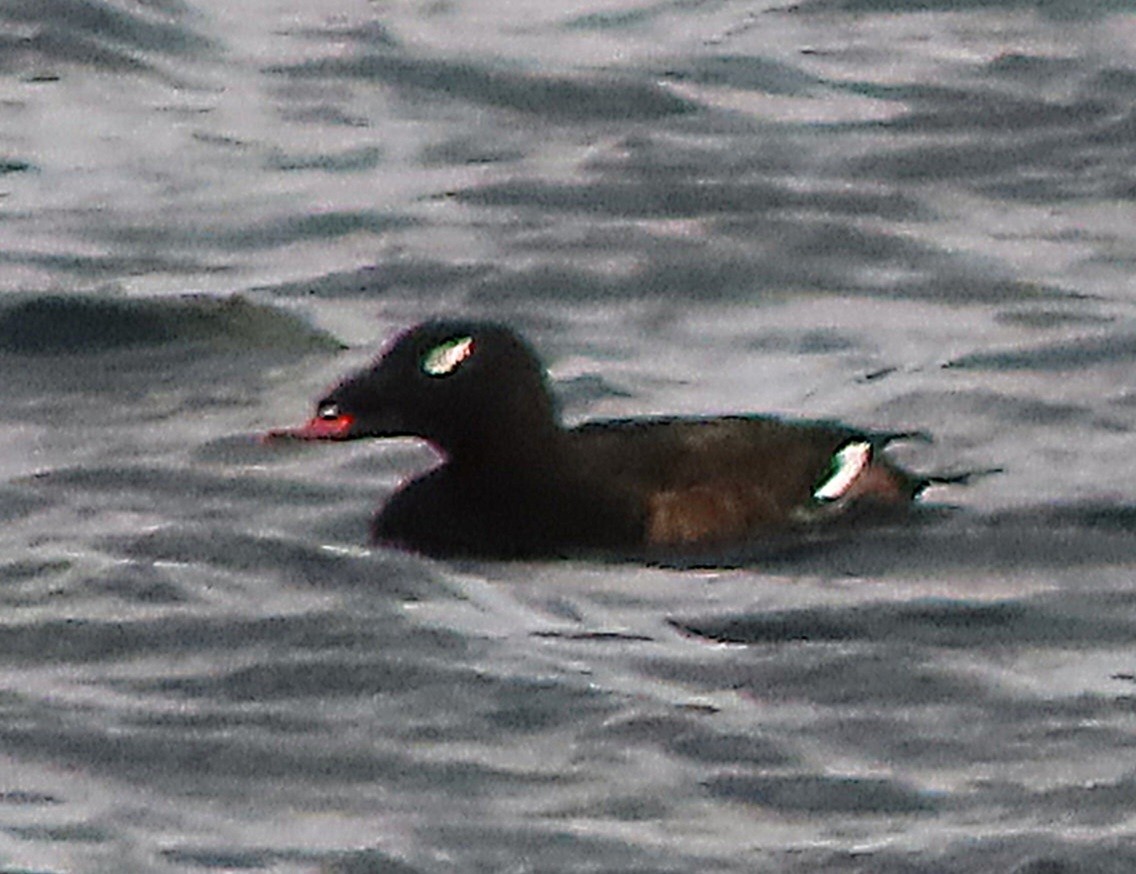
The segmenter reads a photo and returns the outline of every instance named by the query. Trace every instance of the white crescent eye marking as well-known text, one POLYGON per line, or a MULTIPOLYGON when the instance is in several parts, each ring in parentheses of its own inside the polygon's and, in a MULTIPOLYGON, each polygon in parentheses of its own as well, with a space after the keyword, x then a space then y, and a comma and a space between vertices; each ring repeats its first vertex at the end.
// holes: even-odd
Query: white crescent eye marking
POLYGON ((451 339, 436 346, 423 357, 421 366, 423 371, 429 376, 438 377, 449 375, 463 362, 471 356, 475 348, 474 339, 468 335, 451 339))
POLYGON ((814 499, 821 501, 834 501, 843 496, 870 462, 872 450, 870 443, 859 441, 847 444, 834 454, 830 463, 831 474, 817 486, 813 494, 814 499))
POLYGON ((334 420, 339 418, 339 409, 337 404, 330 402, 320 406, 317 411, 317 418, 327 420, 334 420))

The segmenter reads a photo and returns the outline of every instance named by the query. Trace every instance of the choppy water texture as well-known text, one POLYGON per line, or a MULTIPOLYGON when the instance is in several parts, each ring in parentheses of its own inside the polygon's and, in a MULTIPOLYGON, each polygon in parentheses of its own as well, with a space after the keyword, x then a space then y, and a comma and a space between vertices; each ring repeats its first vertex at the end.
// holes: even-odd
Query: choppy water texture
POLYGON ((1136 261, 1136 5, 1126 2, 736 2, 729 0, 408 3, 353 0, 8 0, 0 12, 0 869, 24 872, 874 872, 1127 872, 1136 868, 1136 385, 1132 269, 1136 261), (371 509, 431 456, 415 443, 270 446, 252 435, 303 419, 321 390, 399 328, 429 315, 463 313, 512 321, 546 354, 567 417, 764 410, 936 435, 895 449, 915 470, 1005 469, 966 488, 937 489, 911 524, 756 553, 728 569, 581 563, 441 563, 364 546, 371 509))

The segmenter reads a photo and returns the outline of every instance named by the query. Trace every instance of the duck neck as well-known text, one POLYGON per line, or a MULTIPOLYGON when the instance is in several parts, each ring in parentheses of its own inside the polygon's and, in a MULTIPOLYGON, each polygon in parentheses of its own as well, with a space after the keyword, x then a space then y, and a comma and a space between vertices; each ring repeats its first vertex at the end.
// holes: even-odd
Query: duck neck
POLYGON ((544 472, 558 464, 563 434, 551 399, 544 394, 538 403, 530 395, 524 404, 501 409, 482 409, 481 414, 465 419, 450 440, 438 441, 438 445, 456 471, 466 475, 496 477, 522 477, 528 472, 544 472))
POLYGON ((554 421, 547 421, 538 427, 508 428, 482 430, 440 447, 447 457, 449 465, 458 473, 479 478, 506 479, 522 478, 530 472, 543 477, 550 468, 555 470, 562 443, 562 431, 554 421))

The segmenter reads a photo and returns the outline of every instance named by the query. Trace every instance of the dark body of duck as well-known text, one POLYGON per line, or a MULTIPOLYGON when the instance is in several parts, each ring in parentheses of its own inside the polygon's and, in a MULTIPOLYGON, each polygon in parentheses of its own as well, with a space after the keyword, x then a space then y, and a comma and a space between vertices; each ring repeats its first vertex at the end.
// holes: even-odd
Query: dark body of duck
POLYGON ((898 435, 867 433, 832 422, 790 421, 755 414, 706 418, 675 417, 593 421, 568 429, 560 424, 542 365, 530 347, 509 328, 492 323, 436 321, 417 326, 396 339, 374 365, 346 379, 318 403, 316 416, 306 426, 272 435, 305 439, 342 440, 370 437, 417 436, 429 442, 444 456, 442 464, 400 488, 374 518, 371 531, 375 542, 437 556, 538 557, 577 555, 596 551, 632 554, 702 552, 822 524, 863 510, 892 512, 907 506, 929 482, 890 463, 879 450, 898 435))

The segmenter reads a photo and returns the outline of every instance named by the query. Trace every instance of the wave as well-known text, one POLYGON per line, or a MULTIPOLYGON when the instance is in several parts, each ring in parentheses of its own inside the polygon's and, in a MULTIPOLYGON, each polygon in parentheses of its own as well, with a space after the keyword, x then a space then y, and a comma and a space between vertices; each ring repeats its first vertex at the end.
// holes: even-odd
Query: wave
POLYGON ((344 348, 338 340, 290 313, 237 296, 222 298, 199 295, 171 298, 125 299, 75 295, 52 295, 25 299, 0 309, 0 351, 22 354, 79 354, 125 348, 187 343, 304 351, 332 350, 344 348))
POLYGON ((368 53, 354 58, 328 58, 268 68, 267 73, 298 79, 355 79, 382 83, 413 92, 424 92, 549 118, 560 121, 613 120, 621 121, 654 119, 693 111, 695 105, 657 86, 612 76, 580 78, 495 69, 470 61, 455 61, 438 58, 414 58, 391 53, 368 53))
POLYGON ((1024 348, 1020 347, 996 351, 968 354, 952 360, 944 366, 952 368, 1007 371, 1012 370, 1045 371, 1088 368, 1103 365, 1127 362, 1136 357, 1136 335, 1128 334, 1087 337, 1024 348))
POLYGON ((112 72, 158 72, 151 62, 152 58, 197 56, 214 49, 214 42, 186 25, 189 7, 176 0, 137 2, 126 8, 97 0, 8 0, 0 9, 0 70, 28 73, 37 81, 51 81, 60 77, 49 70, 55 65, 66 64, 112 72))

